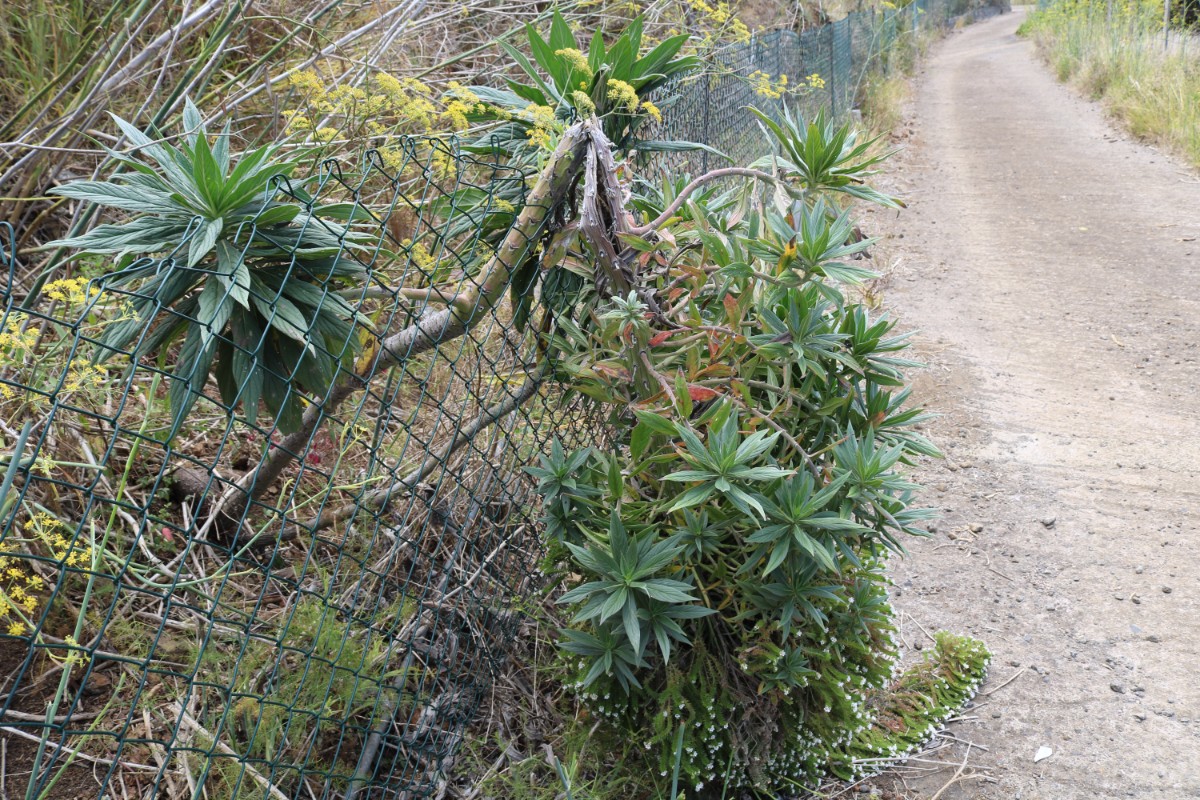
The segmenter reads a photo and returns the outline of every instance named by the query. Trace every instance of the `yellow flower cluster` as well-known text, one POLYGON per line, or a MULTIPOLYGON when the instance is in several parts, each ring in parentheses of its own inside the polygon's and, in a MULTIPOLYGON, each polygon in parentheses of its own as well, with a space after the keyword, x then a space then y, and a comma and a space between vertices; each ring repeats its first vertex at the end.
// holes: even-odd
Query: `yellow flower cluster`
MULTIPOLYGON (((0 332, 0 356, 13 356, 18 351, 30 350, 37 344, 38 332, 33 326, 23 329, 28 318, 26 314, 18 313, 13 313, 8 318, 0 332)), ((0 357, 0 364, 4 359, 0 357)))
POLYGON ((457 176, 457 163, 454 155, 440 148, 435 148, 432 154, 430 164, 430 168, 435 177, 452 182, 457 176))
POLYGON ((584 79, 590 79, 593 75, 591 67, 587 58, 580 50, 573 48, 563 48, 555 51, 555 55, 567 62, 573 70, 586 77, 584 79))
POLYGON ((407 158, 405 153, 401 148, 391 147, 379 149, 379 156, 385 168, 394 175, 398 175, 403 170, 407 163, 407 158))
POLYGON ((661 123, 663 119, 661 111, 655 104, 649 101, 643 101, 641 105, 642 110, 657 122, 661 123))
POLYGON ((476 94, 458 82, 454 81, 449 83, 448 101, 442 115, 450 124, 453 130, 459 131, 466 130, 469 126, 468 114, 473 112, 483 113, 488 109, 476 94))
POLYGON ((639 98, 633 87, 626 82, 614 78, 607 83, 608 88, 607 99, 617 107, 623 106, 629 114, 636 113, 639 106, 639 98))
POLYGON ((438 105, 431 98, 432 90, 426 84, 411 78, 397 78, 382 72, 373 76, 369 88, 339 84, 331 89, 316 71, 310 69, 293 72, 287 81, 301 99, 302 107, 284 113, 289 132, 302 134, 315 141, 326 144, 342 139, 349 140, 362 135, 378 136, 387 133, 390 128, 402 127, 405 132, 425 133, 430 131, 439 113, 438 105))
POLYGON ((410 261, 424 273, 428 275, 432 274, 437 268, 438 262, 432 255, 424 244, 419 242, 414 242, 410 239, 403 239, 401 245, 408 249, 410 261))
POLYGON ((36 613, 39 606, 38 594, 44 589, 45 584, 42 578, 26 566, 21 558, 10 556, 0 556, 0 623, 9 636, 22 636, 28 632, 27 618, 36 613))
POLYGON ((756 94, 769 99, 780 99, 787 90, 788 80, 786 75, 780 74, 777 80, 773 81, 770 75, 757 69, 747 77, 756 94))
POLYGON ((505 213, 514 213, 516 209, 512 203, 502 198, 495 198, 493 201, 493 209, 498 212, 505 213))
POLYGON ((387 100, 387 110, 398 122, 407 124, 423 132, 431 130, 437 108, 430 98, 432 91, 429 86, 413 78, 398 78, 384 73, 378 73, 375 77, 375 83, 387 100))
POLYGON ((301 93, 311 97, 319 97, 325 92, 325 88, 324 84, 318 75, 312 70, 301 70, 288 75, 288 81, 289 85, 301 93))
MULTIPOLYGON (((12 313, 0 328, 0 369, 9 367, 20 370, 24 364, 26 358, 37 344, 39 333, 37 328, 33 326, 25 327, 29 316, 21 313, 12 313)), ((17 393, 8 382, 0 382, 0 399, 10 400, 17 397, 17 393)), ((9 378, 20 385, 20 379, 9 378)))
POLYGON ((820 74, 814 72, 806 77, 806 82, 809 88, 814 89, 825 89, 826 83, 820 74))
POLYGON ((95 389, 101 387, 108 376, 106 368, 97 364, 77 363, 73 362, 64 382, 62 391, 66 393, 73 393, 83 390, 95 389))
POLYGON ((311 130, 313 123, 303 111, 298 109, 284 110, 282 115, 285 122, 285 127, 288 132, 295 133, 300 133, 311 130))
POLYGON ((87 652, 73 635, 68 634, 63 638, 64 648, 68 653, 64 656, 58 655, 56 651, 60 648, 48 648, 45 653, 53 660, 69 668, 76 664, 87 664, 90 660, 90 656, 87 652))
MULTIPOLYGON (((40 604, 39 595, 45 588, 45 580, 32 569, 23 555, 0 555, 0 624, 9 636, 23 636, 29 632, 30 617, 36 613, 40 604)), ((59 568, 80 568, 90 565, 92 553, 91 547, 73 546, 64 534, 66 526, 53 516, 44 512, 39 512, 24 523, 23 528, 26 533, 24 541, 27 545, 41 544, 58 563, 59 568)))
POLYGON ((39 512, 24 523, 24 529, 50 549, 51 554, 61 567, 80 567, 90 563, 91 555, 91 547, 74 547, 62 533, 67 527, 54 516, 44 512, 39 512))
POLYGON ((583 115, 590 115, 595 113, 596 109, 594 103, 591 98, 585 91, 578 90, 571 93, 572 101, 575 108, 583 115))
POLYGON ((525 133, 531 144, 546 149, 551 149, 557 124, 554 109, 548 106, 530 103, 524 110, 525 119, 533 126, 525 133))
POLYGON ((52 300, 69 303, 73 305, 81 304, 100 294, 100 290, 95 287, 89 289, 86 281, 74 278, 56 280, 43 286, 43 294, 52 300))
POLYGON ((686 0, 689 7, 694 11, 702 15, 709 27, 713 27, 719 30, 707 32, 703 38, 704 44, 710 44, 717 38, 722 38, 726 36, 736 42, 745 43, 749 41, 751 37, 750 31, 746 25, 734 15, 729 2, 719 2, 714 6, 703 0, 686 0))

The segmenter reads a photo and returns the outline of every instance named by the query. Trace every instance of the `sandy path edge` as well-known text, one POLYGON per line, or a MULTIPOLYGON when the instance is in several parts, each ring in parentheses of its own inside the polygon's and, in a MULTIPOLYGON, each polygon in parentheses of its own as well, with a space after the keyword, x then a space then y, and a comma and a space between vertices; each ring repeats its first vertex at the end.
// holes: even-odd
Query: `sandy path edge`
MULTIPOLYGON (((926 629, 942 628, 983 637, 996 655, 987 691, 1023 670, 1010 685, 981 698, 952 733, 988 749, 973 751, 970 762, 996 780, 960 782, 941 796, 949 798, 1200 798, 1200 539, 1196 524, 1200 498, 1200 403, 1196 395, 1200 333, 1200 177, 1172 158, 1129 140, 1106 120, 1101 109, 1059 84, 1015 31, 1023 15, 1019 11, 969 27, 936 46, 919 83, 905 151, 880 182, 909 201, 910 209, 895 219, 880 212, 867 219, 871 232, 890 231, 877 254, 892 274, 884 297, 906 329, 921 329, 919 350, 931 367, 917 376, 919 400, 944 415, 925 431, 948 452, 948 460, 921 469, 927 503, 944 509, 934 537, 912 543, 910 558, 893 565, 905 640, 915 645, 926 629), (1035 765, 1034 754, 1044 745, 1055 754, 1035 765)), ((953 768, 925 776, 908 774, 893 783, 901 796, 928 797, 950 779, 953 768)), ((937 756, 956 763, 965 755, 961 745, 937 756)))

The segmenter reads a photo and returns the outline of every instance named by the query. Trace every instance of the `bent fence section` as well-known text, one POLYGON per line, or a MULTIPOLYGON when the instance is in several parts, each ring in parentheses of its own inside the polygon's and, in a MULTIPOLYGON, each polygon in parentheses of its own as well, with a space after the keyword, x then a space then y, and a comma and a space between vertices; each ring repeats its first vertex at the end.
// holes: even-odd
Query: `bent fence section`
MULTIPOLYGON (((446 322, 446 286, 471 287, 500 240, 539 241, 545 221, 525 226, 503 211, 521 205, 533 176, 450 149, 439 139, 411 139, 402 165, 368 154, 360 165, 329 166, 305 182, 277 184, 276 202, 298 207, 308 231, 326 238, 329 253, 302 253, 255 276, 245 300, 264 327, 225 334, 208 316, 216 361, 231 364, 233 380, 205 382, 209 364, 191 365, 187 349, 165 351, 157 342, 171 326, 197 326, 200 313, 185 291, 219 275, 188 263, 187 244, 98 277, 55 281, 33 297, 21 290, 12 229, 0 227, 0 259, 6 274, 0 330, 0 717, 8 797, 404 798, 435 794, 541 586, 538 505, 524 469, 557 438, 567 447, 608 446, 607 410, 561 388, 539 342, 573 317, 571 291, 518 273, 503 302, 472 308, 469 325, 446 322), (271 330, 306 325, 327 308, 352 309, 361 325, 323 329, 312 354, 271 330), (322 397, 298 390, 310 369, 339 364, 334 388, 322 397), (359 277, 336 281, 341 264, 359 277)), ((804 34, 772 33, 726 52, 719 71, 676 84, 656 138, 702 142, 742 163, 763 154, 744 106, 771 104, 783 74, 803 110, 849 111, 868 69, 886 69, 895 40, 918 27, 948 24, 967 10, 963 0, 926 0, 883 14, 859 14, 804 34)), ((655 153, 641 162, 642 177, 704 169, 715 152, 655 153)), ((83 263, 80 274, 100 274, 104 265, 83 263)))

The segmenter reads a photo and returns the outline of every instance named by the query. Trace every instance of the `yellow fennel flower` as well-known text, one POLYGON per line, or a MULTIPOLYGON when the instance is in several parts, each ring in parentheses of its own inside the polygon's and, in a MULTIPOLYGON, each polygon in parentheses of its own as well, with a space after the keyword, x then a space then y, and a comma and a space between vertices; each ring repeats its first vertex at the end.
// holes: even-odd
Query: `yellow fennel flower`
POLYGON ((567 62, 574 70, 590 78, 592 77, 593 73, 587 58, 580 50, 573 48, 566 48, 555 51, 555 55, 567 62))
POLYGON ((608 81, 607 99, 616 106, 623 106, 628 113, 635 113, 638 107, 639 99, 637 93, 631 85, 618 79, 608 81))

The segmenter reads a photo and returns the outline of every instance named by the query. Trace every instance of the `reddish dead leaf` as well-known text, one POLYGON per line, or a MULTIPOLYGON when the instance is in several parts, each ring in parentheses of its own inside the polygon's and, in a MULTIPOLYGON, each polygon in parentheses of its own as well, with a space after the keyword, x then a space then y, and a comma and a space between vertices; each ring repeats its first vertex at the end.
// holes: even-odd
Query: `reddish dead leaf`
POLYGON ((650 339, 649 344, 652 347, 660 345, 676 332, 674 329, 669 331, 663 331, 656 334, 650 339))
POLYGON ((628 379, 629 375, 627 370, 615 368, 605 364, 595 364, 593 370, 597 373, 607 378, 622 380, 628 379))
POLYGON ((720 363, 713 363, 690 376, 694 379, 705 378, 726 377, 732 374, 732 369, 728 364, 720 363))
POLYGON ((740 315, 738 305, 738 299, 735 295, 727 293, 723 298, 723 302, 728 316, 731 321, 736 322, 740 319, 740 315))
POLYGON ((718 392, 709 388, 693 384, 688 384, 688 393, 693 402, 701 402, 714 399, 719 396, 718 392))

